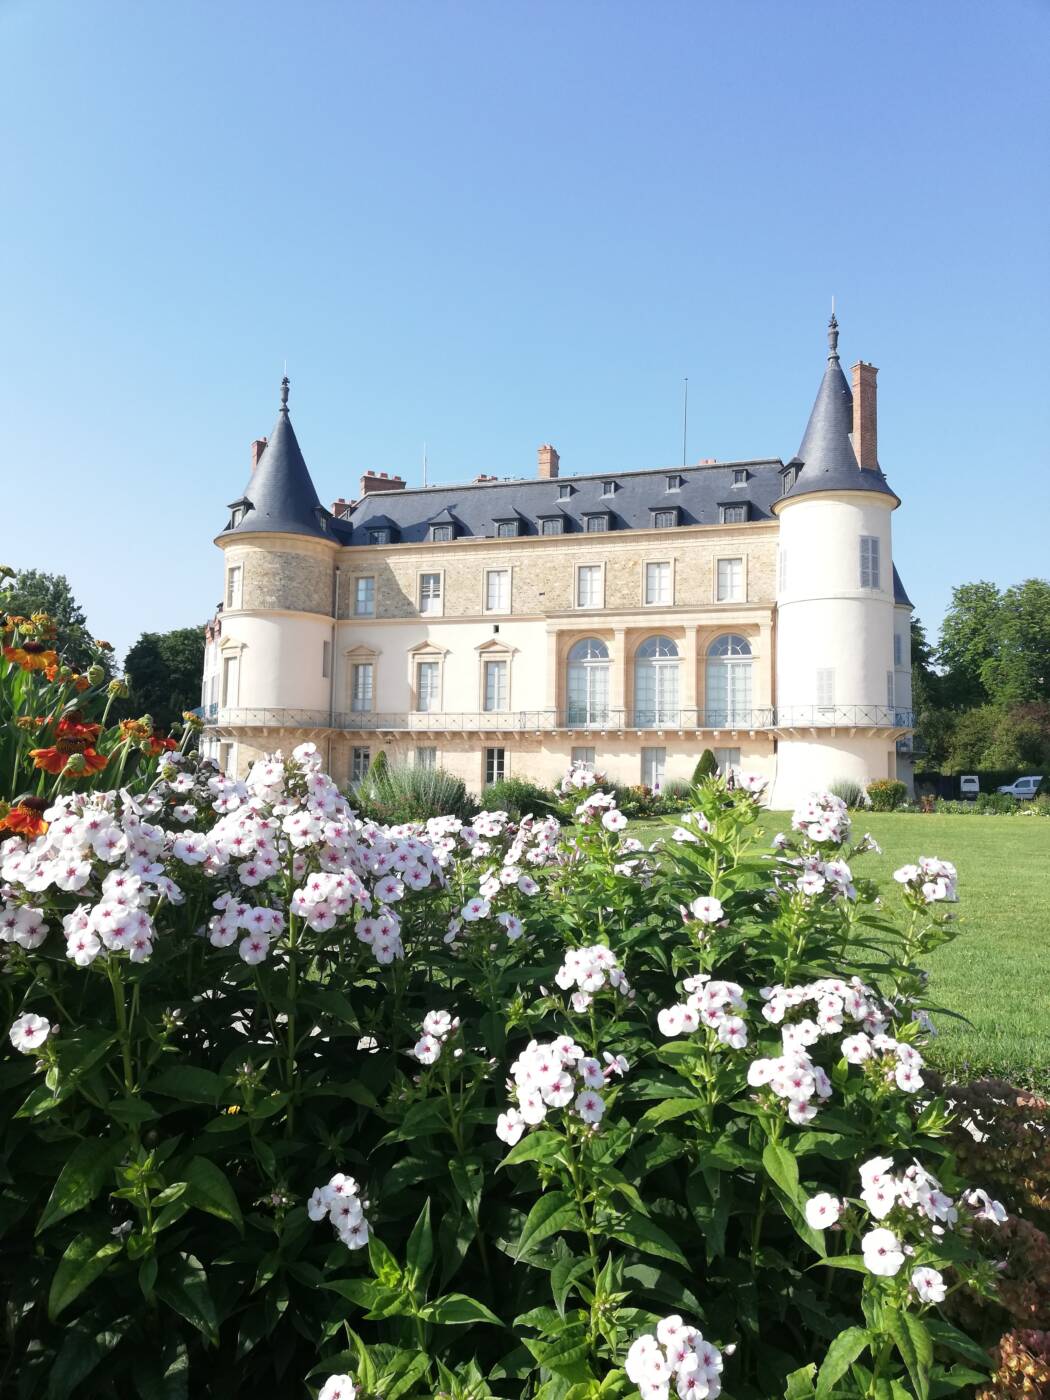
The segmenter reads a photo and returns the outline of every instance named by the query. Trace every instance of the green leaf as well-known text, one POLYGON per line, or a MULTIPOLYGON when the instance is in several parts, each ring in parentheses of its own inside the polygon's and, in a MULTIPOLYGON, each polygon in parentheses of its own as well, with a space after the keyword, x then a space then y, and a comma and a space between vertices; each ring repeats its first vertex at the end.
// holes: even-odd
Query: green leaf
POLYGON ((639 1121, 639 1126, 644 1127, 654 1126, 694 1112, 703 1107, 704 1100, 698 1098, 676 1098, 659 1101, 644 1113, 639 1121))
POLYGON ((385 1400, 398 1400, 412 1390, 415 1383, 429 1368, 429 1357, 423 1352, 410 1353, 401 1351, 384 1373, 378 1390, 385 1400))
POLYGON ((482 1322, 502 1326, 501 1320, 485 1305, 466 1295, 455 1293, 446 1295, 423 1307, 420 1311, 420 1315, 425 1321, 447 1325, 459 1325, 482 1322))
POLYGON ((402 1277, 402 1271, 391 1251, 382 1242, 377 1236, 370 1234, 368 1244, 369 1260, 376 1278, 384 1285, 392 1287, 399 1287, 402 1277))
POLYGON ((566 1380, 580 1382, 594 1379, 586 1360, 588 1349, 586 1329, 583 1323, 575 1322, 568 1325, 553 1338, 524 1339, 525 1344, 540 1364, 566 1380))
POLYGON ((974 1340, 950 1323, 931 1314, 925 1317, 924 1322, 927 1333, 935 1345, 942 1347, 988 1370, 989 1354, 974 1340))
POLYGON ((516 1258, 520 1258, 549 1236, 565 1229, 581 1229, 576 1204, 565 1191, 546 1191, 531 1210, 523 1226, 517 1245, 516 1258))
POLYGON ((852 1271, 866 1275, 870 1272, 861 1255, 839 1255, 825 1258, 816 1262, 827 1267, 852 1271))
POLYGON ((799 1195, 799 1176, 797 1159, 791 1151, 780 1145, 770 1143, 764 1149, 762 1155, 762 1164, 767 1174, 789 1199, 797 1200, 799 1195))
POLYGON ((625 1225, 613 1232, 616 1238, 643 1252, 674 1261, 688 1267, 688 1261, 680 1248, 670 1236, 650 1219, 633 1210, 628 1214, 625 1225))
POLYGON ((539 1161, 544 1162, 552 1160, 565 1144, 560 1134, 547 1130, 528 1134, 508 1152, 498 1165, 497 1170, 526 1161, 539 1161))
POLYGON ((226 1174, 210 1159, 198 1156, 192 1159, 186 1172, 187 1184, 185 1199, 192 1205, 216 1217, 228 1221, 243 1235, 243 1219, 233 1188, 226 1174))
POLYGON ((589 1259, 567 1254, 557 1260, 551 1272, 550 1281, 553 1298, 559 1313, 564 1317, 567 1296, 575 1280, 588 1272, 591 1266, 589 1259))
POLYGON ((840 1332, 830 1345, 820 1366, 817 1382, 816 1393, 819 1400, 831 1395, 835 1385, 864 1351, 870 1346, 872 1339, 871 1333, 861 1327, 849 1327, 840 1332))
POLYGON ((63 1342, 48 1377, 47 1400, 66 1400, 103 1359, 103 1349, 95 1337, 82 1329, 73 1329, 66 1332, 63 1342))
POLYGON ((110 1177, 116 1165, 124 1154, 126 1146, 124 1141, 91 1139, 81 1142, 73 1150, 62 1169, 36 1227, 37 1236, 58 1221, 82 1209, 93 1201, 110 1177))
POLYGON ((428 1278, 434 1255, 433 1242, 430 1219, 430 1201, 429 1196, 408 1239, 406 1255, 407 1271, 410 1275, 413 1287, 422 1287, 428 1278))
POLYGON ((196 1257, 191 1254, 178 1255, 170 1272, 158 1280, 155 1291, 159 1298, 211 1341, 217 1343, 217 1319, 204 1268, 196 1257))
POLYGON ((921 1319, 911 1312, 893 1309, 887 1311, 885 1326, 903 1360, 919 1400, 926 1400, 929 1395, 930 1368, 933 1360, 932 1342, 921 1319))
POLYGON ((97 1232, 77 1236, 65 1250, 53 1277, 48 1300, 48 1317, 52 1321, 107 1269, 115 1257, 122 1253, 122 1244, 108 1232, 97 1232))
POLYGON ((811 1400, 815 1393, 814 1380, 817 1368, 813 1362, 793 1372, 788 1376, 783 1400, 811 1400))
POLYGON ((186 1102, 216 1105, 224 1090, 225 1084, 223 1078, 213 1071, 189 1065, 175 1065, 163 1070, 149 1082, 148 1090, 186 1102))

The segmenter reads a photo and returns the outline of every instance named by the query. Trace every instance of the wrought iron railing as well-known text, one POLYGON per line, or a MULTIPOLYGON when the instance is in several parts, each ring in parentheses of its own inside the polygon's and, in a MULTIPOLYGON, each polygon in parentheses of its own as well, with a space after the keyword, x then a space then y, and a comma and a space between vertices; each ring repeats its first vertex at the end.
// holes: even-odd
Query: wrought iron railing
POLYGON ((706 730, 715 731, 851 728, 911 729, 913 713, 884 705, 760 707, 744 710, 681 708, 670 710, 612 708, 591 712, 547 710, 450 712, 339 712, 331 717, 327 711, 274 708, 230 708, 211 706, 203 708, 204 723, 221 728, 333 729, 356 732, 452 733, 586 731, 595 732, 706 730))

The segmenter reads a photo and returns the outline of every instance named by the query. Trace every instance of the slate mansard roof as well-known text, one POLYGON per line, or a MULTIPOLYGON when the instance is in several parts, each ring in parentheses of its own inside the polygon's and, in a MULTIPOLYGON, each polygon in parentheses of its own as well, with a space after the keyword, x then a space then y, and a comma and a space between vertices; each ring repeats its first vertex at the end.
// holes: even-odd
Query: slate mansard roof
POLYGON ((345 544, 368 545, 370 529, 394 527, 391 543, 418 543, 430 539, 430 526, 453 524, 456 539, 496 537, 497 522, 517 520, 519 536, 540 535, 544 518, 562 519, 565 534, 586 532, 588 516, 607 515, 609 531, 652 528, 656 511, 677 511, 677 525, 719 524, 722 506, 748 505, 747 521, 773 520, 771 505, 781 495, 783 463, 777 458, 742 462, 628 472, 501 481, 378 492, 362 497, 344 518, 333 521, 333 534, 345 544), (746 483, 733 486, 734 472, 746 471, 746 483), (668 489, 668 479, 681 479, 680 489, 668 489), (602 493, 605 482, 615 483, 611 494, 602 493))
POLYGON ((238 500, 230 503, 231 517, 224 533, 280 532, 324 537, 328 532, 331 515, 321 504, 289 418, 287 403, 289 382, 286 377, 282 382, 281 406, 278 419, 244 493, 238 500))

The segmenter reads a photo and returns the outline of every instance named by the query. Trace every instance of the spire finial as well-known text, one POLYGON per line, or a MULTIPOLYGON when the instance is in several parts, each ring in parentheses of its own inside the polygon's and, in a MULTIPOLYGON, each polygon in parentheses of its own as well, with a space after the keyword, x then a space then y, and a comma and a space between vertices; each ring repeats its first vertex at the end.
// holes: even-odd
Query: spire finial
POLYGON ((832 309, 828 327, 829 360, 838 360, 838 340, 839 334, 837 318, 836 319, 834 304, 834 297, 832 297, 832 309))
POLYGON ((286 373, 281 382, 281 413, 287 415, 288 411, 288 399, 290 382, 286 373))

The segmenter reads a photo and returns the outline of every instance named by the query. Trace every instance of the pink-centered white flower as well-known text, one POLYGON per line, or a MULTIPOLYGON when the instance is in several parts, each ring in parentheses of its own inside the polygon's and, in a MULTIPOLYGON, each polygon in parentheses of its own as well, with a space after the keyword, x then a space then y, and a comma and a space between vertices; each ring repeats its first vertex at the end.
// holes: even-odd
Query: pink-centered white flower
POLYGON ((844 1205, 840 1199, 828 1193, 820 1193, 807 1201, 805 1207, 805 1215, 807 1222, 812 1228, 819 1229, 829 1228, 838 1222, 844 1205))
POLYGON ((918 1267, 912 1271, 910 1278, 911 1285, 919 1299, 925 1303, 939 1303, 945 1299, 947 1291, 945 1282, 942 1275, 937 1269, 930 1267, 918 1267))
POLYGON ((9 1031, 9 1038, 14 1048, 24 1053, 33 1053, 45 1042, 51 1032, 51 1024, 47 1018, 31 1013, 24 1013, 13 1022, 9 1031))
POLYGON ((898 1273, 904 1262, 904 1255, 899 1238, 887 1228, 877 1228, 864 1235, 861 1242, 864 1263, 871 1273, 883 1277, 892 1277, 898 1273))

